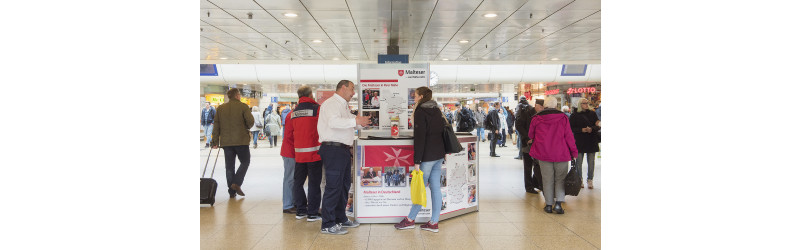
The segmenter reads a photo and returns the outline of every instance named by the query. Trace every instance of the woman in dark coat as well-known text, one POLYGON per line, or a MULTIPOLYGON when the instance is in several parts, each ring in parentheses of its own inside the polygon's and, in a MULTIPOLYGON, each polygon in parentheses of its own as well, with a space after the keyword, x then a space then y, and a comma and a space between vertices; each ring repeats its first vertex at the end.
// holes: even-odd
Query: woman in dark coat
MULTIPOLYGON (((578 151, 578 157, 576 161, 576 166, 579 174, 583 180, 582 165, 584 161, 585 153, 587 158, 588 171, 587 180, 588 188, 592 189, 593 187, 594 165, 595 153, 599 151, 599 136, 600 124, 596 113, 590 108, 588 99, 582 98, 579 101, 579 106, 576 112, 569 117, 572 133, 573 131, 578 151)), ((582 182, 582 188, 584 187, 582 182)))
MULTIPOLYGON (((442 173, 442 165, 445 154, 445 149, 443 137, 443 132, 445 128, 445 119, 436 102, 432 98, 432 91, 427 87, 421 87, 416 89, 414 94, 415 104, 412 121, 414 128, 414 161, 416 170, 422 170, 424 183, 430 190, 432 205, 431 221, 421 226, 421 230, 425 230, 433 232, 438 232, 438 223, 439 217, 442 207, 442 197, 440 181, 442 173)), ((412 229, 416 226, 414 221, 422 207, 421 205, 413 205, 408 216, 398 223, 394 225, 396 229, 412 229)))

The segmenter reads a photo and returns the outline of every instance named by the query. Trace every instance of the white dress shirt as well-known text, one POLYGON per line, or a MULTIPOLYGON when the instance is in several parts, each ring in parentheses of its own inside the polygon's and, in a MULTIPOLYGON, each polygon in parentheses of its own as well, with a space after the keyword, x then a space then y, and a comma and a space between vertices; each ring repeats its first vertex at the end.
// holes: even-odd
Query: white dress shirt
POLYGON ((319 138, 319 142, 329 141, 342 143, 348 145, 352 145, 355 138, 355 129, 361 126, 356 125, 355 115, 351 114, 347 101, 338 94, 335 94, 329 98, 321 105, 319 115, 317 127, 319 138))

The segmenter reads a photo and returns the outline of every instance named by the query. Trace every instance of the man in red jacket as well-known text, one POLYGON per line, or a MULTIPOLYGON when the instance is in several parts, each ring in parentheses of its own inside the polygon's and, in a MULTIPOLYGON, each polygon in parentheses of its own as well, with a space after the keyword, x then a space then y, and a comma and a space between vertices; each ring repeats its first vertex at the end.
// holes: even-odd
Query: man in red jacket
POLYGON ((296 208, 297 208, 296 219, 300 219, 307 218, 308 222, 321 220, 319 212, 321 200, 322 160, 317 152, 320 148, 320 144, 317 129, 320 105, 313 100, 312 95, 312 89, 308 86, 303 86, 298 89, 299 102, 295 109, 287 116, 285 127, 285 136, 291 136, 294 147, 295 165, 293 195, 296 208), (309 181, 308 186, 308 200, 303 188, 307 176, 309 181))

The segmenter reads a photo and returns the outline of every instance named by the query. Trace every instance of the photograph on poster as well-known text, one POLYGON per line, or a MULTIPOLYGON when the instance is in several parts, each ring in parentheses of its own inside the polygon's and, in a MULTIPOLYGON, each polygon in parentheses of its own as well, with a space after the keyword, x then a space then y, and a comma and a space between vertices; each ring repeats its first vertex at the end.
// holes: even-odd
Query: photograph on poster
POLYGON ((444 211, 446 210, 447 204, 447 190, 445 189, 441 189, 442 199, 442 206, 441 210, 444 211))
POLYGON ((411 110, 409 110, 407 116, 408 125, 408 129, 412 129, 413 127, 412 121, 413 115, 413 111, 411 110))
POLYGON ((468 203, 471 207, 472 206, 476 204, 476 185, 469 185, 468 188, 468 194, 469 194, 468 199, 468 203))
POLYGON ((370 116, 370 122, 367 127, 363 128, 368 130, 373 129, 379 129, 379 111, 363 111, 361 116, 370 116))
POLYGON ((357 172, 361 178, 360 183, 362 187, 382 187, 381 180, 381 176, 382 172, 380 167, 363 167, 357 172))
POLYGON ((408 109, 410 109, 410 110, 414 108, 415 103, 413 94, 415 90, 415 88, 409 88, 408 91, 408 109))
POLYGON ((475 164, 469 164, 468 167, 468 181, 471 182, 475 182, 477 174, 475 164))
POLYGON ((468 148, 467 146, 468 152, 468 160, 471 161, 475 160, 476 154, 476 143, 468 143, 468 148))
POLYGON ((407 182, 406 179, 406 167, 384 167, 384 187, 405 187, 407 182))
POLYGON ((380 94, 380 90, 376 89, 365 89, 363 90, 362 91, 363 109, 377 109, 380 107, 379 102, 380 94))
POLYGON ((441 183, 441 187, 446 187, 447 185, 447 175, 446 168, 442 168, 441 171, 441 177, 440 179, 441 183))

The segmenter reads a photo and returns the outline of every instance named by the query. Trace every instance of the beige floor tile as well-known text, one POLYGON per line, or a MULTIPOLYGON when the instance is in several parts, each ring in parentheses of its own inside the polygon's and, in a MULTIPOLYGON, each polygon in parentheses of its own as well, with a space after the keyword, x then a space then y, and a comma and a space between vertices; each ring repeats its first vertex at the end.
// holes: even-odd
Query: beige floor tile
POLYGON ((525 236, 475 236, 476 240, 480 243, 483 249, 539 249, 539 247, 533 243, 531 239, 525 236))
POLYGON ((419 235, 415 236, 411 235, 404 236, 369 236, 368 250, 372 249, 381 250, 385 249, 390 250, 396 249, 400 250, 407 249, 418 249, 422 250, 424 247, 422 239, 419 235))
POLYGON ((233 239, 254 240, 258 241, 268 232, 275 226, 273 225, 238 225, 235 224, 231 225, 226 225, 220 228, 216 233, 211 236, 211 238, 220 239, 233 239))
POLYGON ((369 236, 405 236, 412 235, 416 236, 420 234, 420 230, 419 226, 423 224, 421 223, 416 224, 414 229, 410 229, 400 230, 396 229, 393 224, 371 224, 371 228, 369 236))
POLYGON ((576 234, 580 236, 598 234, 600 234, 601 230, 601 222, 588 221, 586 222, 569 222, 563 223, 564 226, 572 231, 576 234))
POLYGON ((511 222, 500 212, 488 212, 481 211, 461 216, 460 217, 464 223, 486 222, 511 222))
POLYGON ((561 224, 556 222, 516 222, 512 224, 524 235, 528 236, 543 235, 575 235, 573 232, 561 224))
POLYGON ((219 225, 232 224, 238 219, 242 216, 242 214, 232 213, 228 213, 220 214, 215 213, 207 215, 200 214, 200 225, 219 225))
POLYGON ((232 222, 232 224, 277 224, 284 219, 282 214, 265 214, 257 213, 255 214, 247 213, 232 222))
MULTIPOLYGON (((445 222, 439 222, 439 232, 435 233, 429 232, 431 231, 420 230, 420 235, 439 235, 442 237, 448 236, 469 235, 473 235, 464 223, 458 222, 454 223, 454 222, 449 223, 445 222)), ((417 228, 418 228, 422 225, 418 223, 417 228)))
POLYGON ((309 249, 318 235, 320 233, 298 232, 293 233, 291 232, 274 232, 270 231, 256 245, 253 249, 309 249))
POLYGON ((332 235, 320 234, 309 249, 314 250, 350 249, 367 249, 369 238, 369 236, 354 236, 349 234, 343 235, 332 235))
POLYGON ((580 237, 573 235, 575 236, 530 236, 534 244, 535 244, 542 249, 567 249, 571 250, 588 249, 599 249, 580 237))
POLYGON ((200 239, 209 238, 211 238, 217 231, 223 227, 223 225, 209 224, 205 225, 201 225, 200 228, 200 239))
POLYGON ((439 233, 430 233, 426 231, 421 232, 421 236, 426 249, 441 249, 464 250, 482 249, 481 245, 469 231, 458 233, 451 231, 451 234, 442 234, 444 231, 441 226, 439 233))
POLYGON ((564 214, 549 214, 547 215, 555 221, 563 224, 577 222, 595 222, 599 223, 601 222, 600 218, 590 214, 584 213, 578 213, 570 212, 566 210, 564 214))
POLYGON ((229 250, 250 249, 255 246, 259 239, 216 239, 212 238, 210 239, 200 239, 200 249, 219 250, 229 250))
POLYGON ((596 247, 600 249, 602 247, 601 244, 601 237, 602 239, 600 232, 598 234, 580 235, 580 237, 584 238, 586 241, 590 243, 596 247))
POLYGON ((465 223, 465 224, 474 236, 515 236, 522 235, 520 231, 512 223, 508 222, 504 222, 502 223, 465 223))
POLYGON ((499 203, 493 203, 492 206, 499 210, 501 212, 523 212, 530 211, 536 209, 532 204, 525 202, 507 203, 503 203, 497 202, 499 203))
POLYGON ((534 209, 530 211, 508 212, 501 212, 503 216, 507 218, 508 221, 513 222, 556 222, 553 218, 543 211, 539 209, 534 209))

